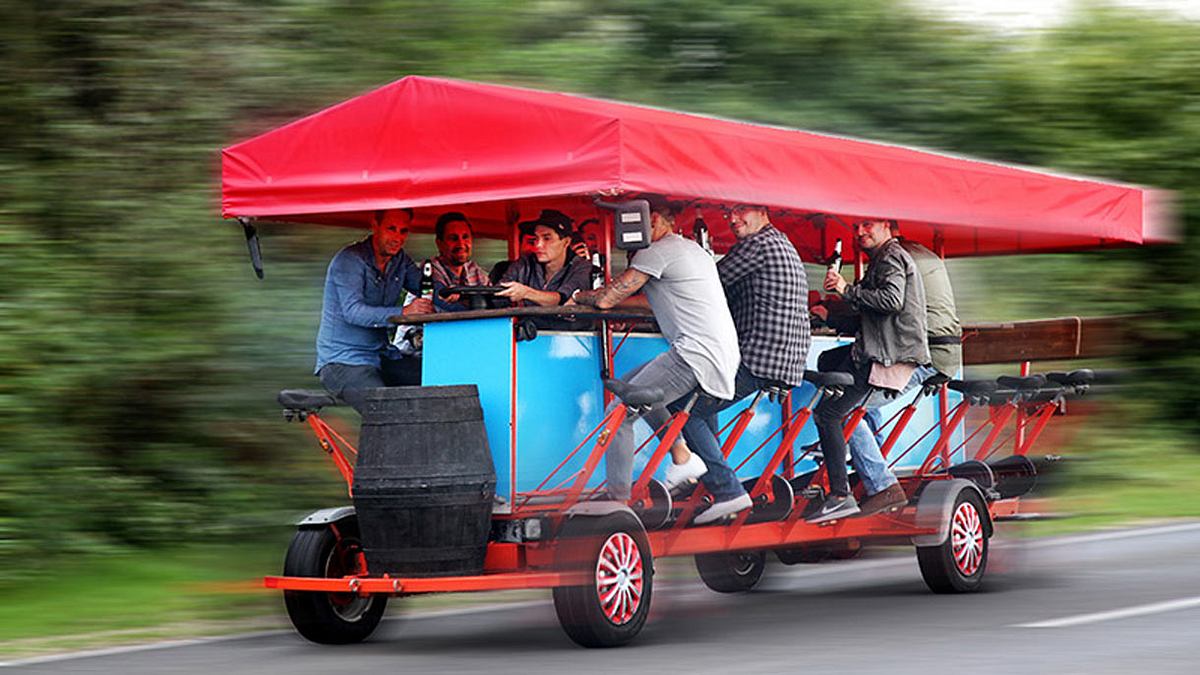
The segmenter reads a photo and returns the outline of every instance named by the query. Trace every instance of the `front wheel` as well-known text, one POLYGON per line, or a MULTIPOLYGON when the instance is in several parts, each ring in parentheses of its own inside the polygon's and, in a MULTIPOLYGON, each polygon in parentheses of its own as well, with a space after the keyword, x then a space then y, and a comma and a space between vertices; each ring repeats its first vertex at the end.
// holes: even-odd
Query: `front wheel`
MULTIPOLYGON (((361 596, 354 593, 284 591, 285 605, 290 619, 299 634, 310 641, 321 644, 348 644, 361 642, 371 635, 380 622, 387 603, 387 597, 380 595, 361 596)), ((355 573, 361 548, 356 529, 352 523, 342 522, 340 533, 331 527, 298 530, 293 538, 285 559, 284 576, 341 578, 355 573)))
POLYGON ((616 513, 602 517, 578 517, 568 521, 558 543, 562 554, 563 568, 570 571, 583 570, 591 582, 585 585, 556 587, 553 591, 554 606, 563 629, 572 640, 584 647, 613 647, 628 643, 641 631, 647 619, 652 595, 653 563, 649 545, 641 523, 630 513, 616 513))
POLYGON ((918 562, 923 578, 930 589, 937 593, 962 593, 975 591, 980 588, 988 560, 989 541, 984 528, 983 519, 985 511, 979 498, 971 492, 963 490, 956 498, 951 515, 950 531, 945 542, 937 546, 917 547, 918 562))
POLYGON ((739 551, 695 555, 696 566, 702 580, 711 590, 723 593, 736 593, 750 590, 760 581, 765 568, 766 551, 739 551))

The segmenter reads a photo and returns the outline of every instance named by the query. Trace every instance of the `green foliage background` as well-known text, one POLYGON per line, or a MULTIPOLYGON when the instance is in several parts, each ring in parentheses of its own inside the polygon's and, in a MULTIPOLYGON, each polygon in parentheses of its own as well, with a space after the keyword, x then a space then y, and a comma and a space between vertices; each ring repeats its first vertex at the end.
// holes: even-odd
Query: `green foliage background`
MULTIPOLYGON (((757 121, 919 145, 1173 189, 1186 231, 1196 230, 1200 214, 1200 26, 1164 16, 1086 4, 1061 30, 1015 37, 933 19, 895 0, 768 0, 751 4, 712 0, 358 1, 269 0, 252 4, 232 1, 9 0, 0 32, 0 563, 0 581, 29 577, 48 559, 71 553, 164 547, 184 542, 255 539, 298 510, 339 500, 338 482, 301 428, 282 424, 272 398, 282 386, 315 386, 309 374, 324 264, 350 233, 307 228, 269 234, 267 280, 252 279, 237 226, 218 220, 219 147, 408 74, 440 75, 564 90, 757 121)), ((955 264, 977 281, 963 296, 966 320, 1139 311, 1156 312, 1133 360, 1171 369, 1154 422, 1141 418, 1137 433, 1191 447, 1198 430, 1200 294, 1193 286, 1200 257, 1188 246, 955 264)))

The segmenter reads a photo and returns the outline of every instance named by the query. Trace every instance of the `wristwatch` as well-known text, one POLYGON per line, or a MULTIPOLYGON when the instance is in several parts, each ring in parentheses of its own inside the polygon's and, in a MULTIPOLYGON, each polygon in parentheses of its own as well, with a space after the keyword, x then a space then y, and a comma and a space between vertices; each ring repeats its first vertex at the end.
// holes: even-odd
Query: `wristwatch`
POLYGON ((579 293, 581 289, 576 288, 572 293, 570 297, 570 300, 574 302, 578 303, 577 296, 579 293))

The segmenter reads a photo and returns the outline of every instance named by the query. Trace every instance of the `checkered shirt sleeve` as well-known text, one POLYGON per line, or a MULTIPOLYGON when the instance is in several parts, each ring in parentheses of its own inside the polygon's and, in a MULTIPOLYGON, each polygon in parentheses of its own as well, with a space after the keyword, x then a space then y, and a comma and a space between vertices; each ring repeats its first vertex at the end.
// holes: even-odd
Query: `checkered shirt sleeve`
POLYGON ((807 302, 808 291, 806 274, 797 251, 784 234, 771 226, 737 243, 717 265, 737 331, 743 363, 752 374, 764 379, 782 381, 794 386, 801 384, 811 338, 807 302))

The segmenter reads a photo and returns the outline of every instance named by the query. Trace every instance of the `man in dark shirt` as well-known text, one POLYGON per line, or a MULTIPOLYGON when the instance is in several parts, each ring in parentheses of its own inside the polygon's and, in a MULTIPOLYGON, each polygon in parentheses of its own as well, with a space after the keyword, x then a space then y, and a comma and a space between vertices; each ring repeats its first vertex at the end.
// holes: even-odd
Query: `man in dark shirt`
POLYGON ((696 517, 695 524, 712 522, 751 507, 751 500, 722 454, 717 439, 717 414, 752 393, 774 383, 794 388, 802 383, 806 357, 811 340, 807 304, 807 281, 801 258, 786 236, 771 224, 768 211, 764 206, 740 205, 731 213, 731 228, 737 242, 717 264, 718 274, 726 295, 738 336, 741 361, 736 373, 732 400, 704 397, 693 409, 682 433, 690 449, 701 457, 709 469, 700 479, 714 497, 714 505, 696 517))
POLYGON ((866 274, 859 283, 850 284, 834 269, 828 269, 824 284, 826 291, 837 292, 860 318, 858 333, 850 353, 836 368, 853 374, 855 382, 838 398, 823 398, 814 412, 829 481, 830 492, 821 508, 808 518, 809 522, 821 522, 858 514, 860 509, 854 497, 850 495, 846 463, 847 445, 843 431, 844 416, 863 403, 874 388, 902 391, 918 369, 930 362, 926 333, 925 293, 921 277, 913 260, 892 236, 890 220, 869 219, 855 223, 855 235, 860 249, 866 252, 870 260, 866 274))
POLYGON ((402 308, 398 306, 405 292, 420 294, 421 272, 403 249, 414 217, 411 209, 375 212, 370 236, 339 251, 329 265, 325 282, 321 319, 316 343, 317 357, 315 372, 329 392, 362 412, 362 389, 411 383, 411 368, 400 368, 399 354, 388 343, 389 317, 433 312, 432 301, 419 297, 402 308))
POLYGON ((563 213, 552 209, 545 209, 531 224, 535 240, 533 253, 522 256, 511 264, 499 282, 506 289, 496 295, 516 303, 525 302, 540 306, 562 305, 577 290, 590 288, 591 276, 591 264, 570 251, 573 220, 563 213))

